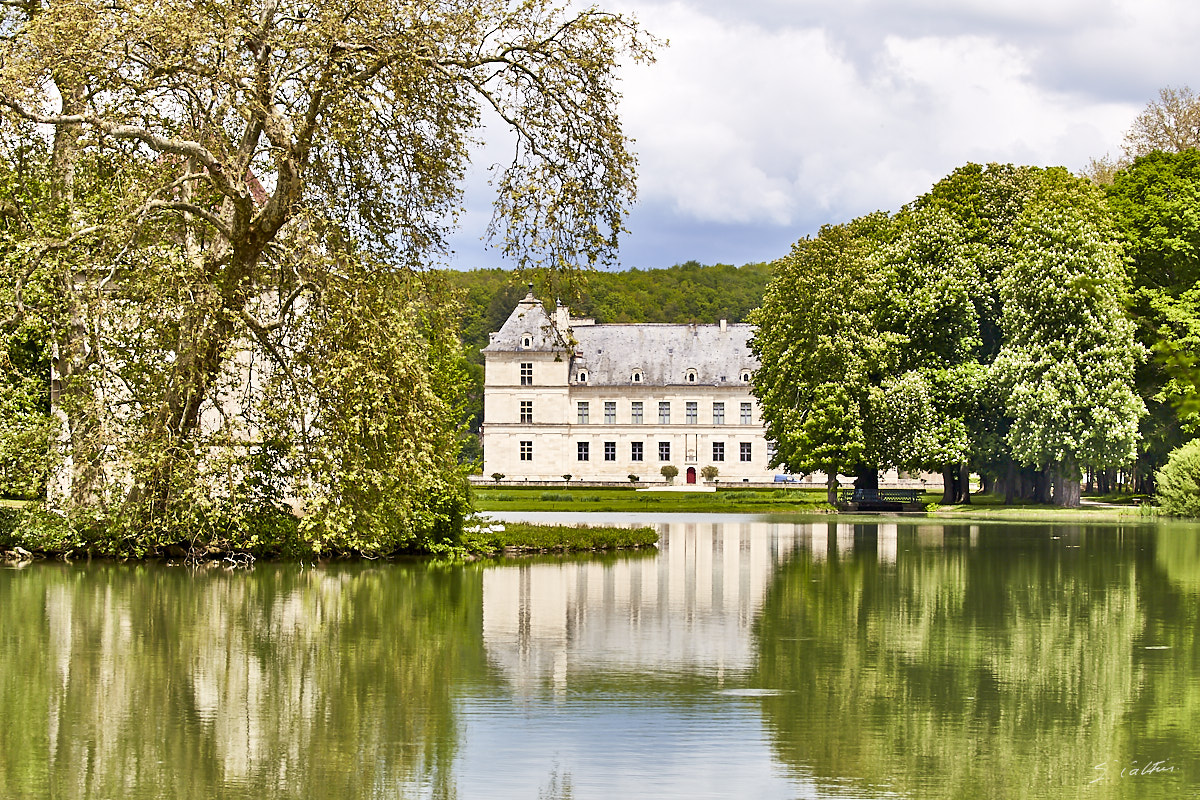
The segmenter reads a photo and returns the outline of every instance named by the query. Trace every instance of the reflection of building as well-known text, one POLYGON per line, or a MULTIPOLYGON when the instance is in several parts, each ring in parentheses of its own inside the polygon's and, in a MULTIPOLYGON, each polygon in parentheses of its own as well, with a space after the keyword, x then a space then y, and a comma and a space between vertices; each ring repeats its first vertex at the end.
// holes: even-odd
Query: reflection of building
POLYGON ((672 523, 660 525, 660 553, 656 556, 636 556, 612 562, 594 560, 558 563, 531 563, 485 569, 483 579, 483 640, 489 656, 518 690, 532 692, 548 681, 561 690, 568 684, 568 676, 588 671, 634 671, 640 673, 710 669, 718 673, 750 669, 754 663, 751 630, 776 567, 800 549, 810 552, 812 559, 824 559, 832 553, 847 553, 875 539, 881 563, 895 563, 897 525, 754 523, 672 523))
POLYGON ((485 349, 485 391, 483 427, 484 475, 502 473, 509 479, 558 480, 568 473, 577 479, 628 482, 631 474, 644 481, 663 481, 660 469, 668 464, 679 468, 679 482, 700 482, 703 466, 717 467, 719 482, 772 481, 767 442, 756 399, 751 393, 751 376, 758 365, 748 346, 752 326, 744 324, 678 325, 664 324, 598 325, 587 319, 571 318, 566 307, 559 306, 553 318, 531 292, 515 309, 485 349))

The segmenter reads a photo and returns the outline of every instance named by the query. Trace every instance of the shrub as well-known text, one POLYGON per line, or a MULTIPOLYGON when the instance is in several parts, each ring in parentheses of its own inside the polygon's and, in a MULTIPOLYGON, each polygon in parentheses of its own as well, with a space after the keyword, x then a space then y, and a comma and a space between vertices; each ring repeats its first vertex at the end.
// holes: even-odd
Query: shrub
POLYGON ((628 474, 628 479, 631 483, 635 483, 639 481, 640 477, 635 474, 628 474))
POLYGON ((1166 464, 1158 472, 1156 476, 1158 502, 1163 513, 1175 516, 1188 517, 1200 517, 1200 440, 1194 440, 1173 451, 1170 455, 1166 464))
POLYGON ((679 472, 678 468, 672 465, 665 465, 660 470, 660 472, 664 477, 668 483, 673 483, 674 478, 678 476, 679 472))

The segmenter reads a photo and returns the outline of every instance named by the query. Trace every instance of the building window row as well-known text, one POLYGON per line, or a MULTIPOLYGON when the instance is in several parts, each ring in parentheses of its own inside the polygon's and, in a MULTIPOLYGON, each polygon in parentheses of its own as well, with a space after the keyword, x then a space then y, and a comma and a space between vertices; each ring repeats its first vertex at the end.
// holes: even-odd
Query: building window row
MULTIPOLYGON (((631 401, 630 418, 632 425, 644 424, 645 418, 644 401, 631 401)), ((691 425, 699 424, 699 403, 695 401, 685 401, 685 423, 691 425)), ((603 401, 604 424, 617 424, 617 401, 603 401)), ((658 424, 671 424, 672 410, 670 401, 658 401, 658 424)), ((577 424, 590 424, 590 401, 577 401, 577 424)), ((725 402, 713 402, 712 407, 712 425, 725 425, 725 402)), ((752 425, 753 417, 752 402, 740 402, 740 423, 744 425, 752 425)), ((521 422, 532 422, 532 401, 521 401, 521 422)))
MULTIPOLYGON (((617 442, 603 442, 603 457, 605 462, 613 462, 617 460, 617 442)), ((644 461, 644 442, 631 442, 630 461, 639 462, 644 461)), ((739 444, 739 461, 744 462, 752 462, 753 443, 743 442, 739 444)), ((725 462, 725 442, 713 442, 712 447, 712 462, 725 462)), ((590 442, 581 441, 577 443, 577 460, 583 462, 590 461, 590 442)), ((520 441, 520 461, 532 461, 533 441, 520 441)), ((671 461, 671 442, 658 442, 658 461, 671 461)))

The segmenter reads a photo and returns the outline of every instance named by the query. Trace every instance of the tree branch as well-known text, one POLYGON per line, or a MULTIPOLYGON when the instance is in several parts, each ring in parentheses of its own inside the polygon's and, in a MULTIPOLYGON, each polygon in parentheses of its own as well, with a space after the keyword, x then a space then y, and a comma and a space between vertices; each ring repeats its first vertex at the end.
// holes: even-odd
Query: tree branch
POLYGON ((225 165, 203 146, 195 142, 161 136, 139 127, 114 123, 91 114, 61 115, 44 115, 29 110, 9 98, 0 96, 0 105, 6 106, 20 116, 34 123, 54 126, 73 125, 88 125, 114 138, 139 141, 160 153, 169 153, 195 159, 205 167, 211 180, 218 191, 239 203, 251 204, 248 190, 241 181, 232 180, 225 170, 225 165))

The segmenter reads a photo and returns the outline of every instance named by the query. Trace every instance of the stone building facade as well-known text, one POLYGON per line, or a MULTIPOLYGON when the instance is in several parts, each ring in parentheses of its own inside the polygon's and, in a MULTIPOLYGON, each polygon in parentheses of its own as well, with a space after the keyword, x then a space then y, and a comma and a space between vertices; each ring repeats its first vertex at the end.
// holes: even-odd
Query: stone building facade
POLYGON ((664 482, 661 467, 673 464, 680 472, 674 483, 703 483, 702 468, 715 466, 720 484, 772 481, 776 472, 768 466, 771 455, 751 382, 757 363, 747 344, 753 330, 748 324, 596 324, 591 319, 572 318, 564 305, 549 314, 531 292, 519 303, 485 349, 485 386, 482 440, 484 455, 483 475, 503 474, 506 480, 561 481, 567 473, 575 480, 629 483, 631 474, 641 482, 664 482))

